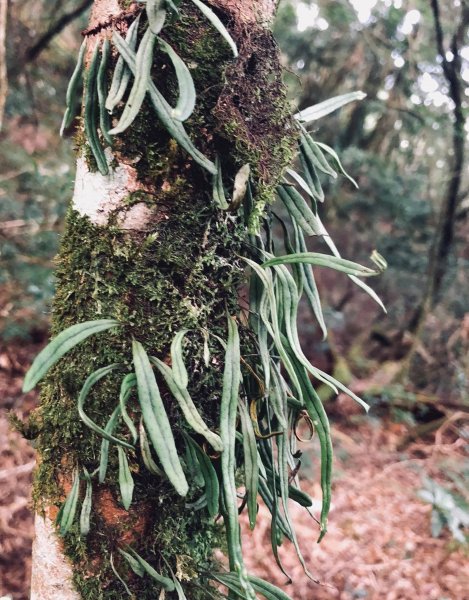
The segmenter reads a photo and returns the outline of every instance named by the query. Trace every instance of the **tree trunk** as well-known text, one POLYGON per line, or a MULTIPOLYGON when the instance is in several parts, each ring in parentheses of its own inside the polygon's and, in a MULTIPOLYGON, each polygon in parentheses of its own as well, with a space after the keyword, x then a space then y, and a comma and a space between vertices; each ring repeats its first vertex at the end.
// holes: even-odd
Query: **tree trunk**
MULTIPOLYGON (((203 332, 207 330, 226 340, 226 313, 238 313, 238 290, 243 280, 243 264, 237 256, 247 233, 245 216, 219 210, 212 198, 212 178, 169 136, 146 99, 135 121, 105 153, 112 166, 109 175, 99 174, 81 127, 76 137, 79 150, 75 190, 57 263, 57 281, 52 323, 53 336, 75 323, 112 317, 125 325, 89 338, 52 368, 42 386, 40 407, 36 416, 41 423, 37 444, 39 458, 33 497, 38 514, 33 564, 32 599, 120 599, 126 595, 123 583, 114 574, 112 563, 139 600, 154 599, 160 586, 153 579, 135 577, 118 551, 130 546, 163 571, 168 563, 185 585, 186 596, 192 600, 208 599, 207 581, 203 575, 212 569, 214 548, 225 546, 223 530, 201 511, 185 508, 198 497, 181 498, 165 479, 146 472, 139 454, 127 453, 135 485, 132 505, 128 511, 122 507, 119 490, 117 447, 110 445, 108 473, 103 484, 93 486, 90 534, 81 537, 76 523, 64 538, 56 537, 53 521, 71 486, 75 469, 95 470, 99 464, 101 439, 81 422, 77 410, 77 397, 86 378, 98 368, 119 362, 120 371, 101 380, 86 401, 86 413, 103 427, 118 403, 120 380, 130 368, 132 337, 141 342, 149 354, 166 359, 176 331, 188 328, 186 360, 190 374, 190 395, 212 430, 218 427, 223 349, 210 337, 210 364, 204 368, 203 332)), ((162 36, 190 66, 197 93, 196 110, 185 126, 195 146, 213 161, 219 154, 227 189, 242 165, 250 163, 254 193, 253 226, 271 197, 285 165, 289 162, 294 142, 275 44, 267 26, 275 8, 272 0, 212 0, 211 6, 229 29, 238 46, 239 57, 233 61, 229 46, 194 5, 186 0, 179 7, 182 16, 166 25, 162 36)), ((96 44, 116 30, 124 34, 143 6, 120 0, 95 0, 87 32, 86 65, 96 44)), ((169 101, 177 88, 167 55, 156 51, 152 73, 157 87, 169 101)), ((164 385, 160 387, 177 443, 181 447, 181 414, 164 385)), ((138 419, 138 406, 131 398, 128 411, 138 419)), ((241 329, 242 346, 249 344, 248 335, 241 329)), ((82 480, 80 498, 85 494, 82 480)))

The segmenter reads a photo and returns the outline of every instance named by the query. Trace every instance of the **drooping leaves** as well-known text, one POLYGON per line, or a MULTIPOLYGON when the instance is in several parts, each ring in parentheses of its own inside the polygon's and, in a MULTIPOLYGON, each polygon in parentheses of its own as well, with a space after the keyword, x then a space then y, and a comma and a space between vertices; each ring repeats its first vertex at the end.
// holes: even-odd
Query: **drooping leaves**
POLYGON ((26 375, 23 386, 23 393, 31 391, 53 365, 69 351, 90 336, 119 325, 118 321, 111 319, 103 319, 101 320, 89 321, 74 325, 61 332, 38 354, 26 375))
POLYGON ((133 340, 132 344, 133 350, 133 359, 137 381, 138 396, 143 418, 149 437, 158 456, 160 462, 169 480, 180 495, 185 496, 188 491, 188 485, 177 451, 172 430, 157 384, 148 356, 140 342, 133 340))

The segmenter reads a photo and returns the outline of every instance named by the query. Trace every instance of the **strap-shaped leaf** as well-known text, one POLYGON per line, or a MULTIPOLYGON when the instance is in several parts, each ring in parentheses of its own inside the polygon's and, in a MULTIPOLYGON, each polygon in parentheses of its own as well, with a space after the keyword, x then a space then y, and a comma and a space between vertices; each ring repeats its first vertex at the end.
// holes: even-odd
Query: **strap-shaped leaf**
POLYGON ((162 375, 168 387, 182 410, 187 422, 192 429, 204 437, 217 452, 223 451, 223 445, 220 436, 211 431, 203 420, 187 390, 180 387, 177 383, 174 374, 174 367, 172 369, 162 361, 154 357, 150 357, 150 361, 156 366, 162 375))
POLYGON ((176 591, 178 596, 178 600, 188 600, 186 595, 185 594, 180 582, 176 577, 172 570, 170 569, 173 581, 175 587, 175 591, 176 591))
MULTIPOLYGON (((105 104, 105 108, 111 113, 112 113, 117 104, 122 100, 127 89, 131 76, 131 72, 122 56, 119 56, 115 67, 110 89, 105 104)), ((137 40, 139 23, 141 14, 140 13, 130 26, 125 39, 132 51, 135 51, 137 40)))
POLYGON ((125 451, 119 445, 118 449, 119 463, 119 484, 122 502, 125 509, 129 510, 132 501, 134 486, 134 482, 128 463, 127 457, 125 451))
POLYGON ((295 368, 302 387, 304 401, 306 409, 318 434, 321 450, 321 475, 322 505, 320 521, 321 530, 318 542, 321 540, 327 531, 327 519, 330 508, 331 496, 331 483, 333 452, 331 439, 329 422, 322 403, 312 385, 304 366, 295 362, 295 368))
MULTIPOLYGON (((304 291, 311 308, 319 324, 322 331, 324 341, 327 337, 327 329, 323 314, 321 302, 312 267, 313 266, 303 263, 299 265, 303 269, 304 277, 303 283, 304 285, 304 291)), ((295 252, 307 252, 307 248, 303 234, 296 222, 292 221, 294 231, 295 245, 295 252)))
POLYGON ((109 175, 109 166, 98 134, 97 127, 99 120, 99 102, 97 88, 99 61, 99 42, 97 42, 91 58, 85 81, 84 116, 84 123, 86 138, 97 165, 99 172, 104 176, 109 175))
POLYGON ((148 575, 158 582, 162 587, 168 591, 175 591, 175 586, 172 580, 160 574, 144 559, 135 551, 128 547, 129 553, 119 549, 119 551, 123 557, 127 560, 134 571, 141 576, 146 573, 148 575), (129 558, 134 558, 135 563, 130 561, 129 558), (142 568, 140 570, 136 565, 136 562, 142 568), (134 569, 134 565, 139 571, 134 569))
POLYGON ((300 143, 300 160, 308 186, 314 198, 320 202, 324 202, 325 195, 316 169, 316 160, 314 155, 308 145, 304 143, 300 143))
MULTIPOLYGON (((103 438, 101 443, 100 456, 100 461, 98 475, 98 479, 99 483, 103 483, 105 479, 107 471, 109 456, 109 448, 110 442, 107 438, 103 438)), ((111 415, 104 429, 107 434, 112 435, 117 425, 118 419, 120 415, 120 408, 118 405, 111 415)))
MULTIPOLYGON (((259 593, 267 600, 293 600, 285 592, 273 585, 259 578, 249 575, 248 578, 255 591, 259 593)), ((220 582, 244 600, 248 598, 240 585, 239 580, 231 573, 212 573, 211 575, 215 580, 220 582)))
POLYGON ((169 480, 181 496, 185 496, 188 491, 188 485, 177 451, 170 423, 160 395, 156 380, 147 354, 140 342, 133 340, 133 359, 137 381, 138 395, 144 422, 149 436, 161 464, 169 480))
POLYGON ((179 95, 177 103, 175 107, 172 111, 172 117, 180 121, 185 121, 190 117, 194 109, 196 100, 196 92, 192 76, 189 69, 185 63, 168 43, 159 38, 158 42, 163 51, 167 53, 174 67, 179 87, 179 95))
POLYGON ((176 384, 182 389, 186 389, 188 385, 188 374, 185 366, 183 352, 183 343, 185 336, 189 330, 183 329, 176 333, 173 339, 170 352, 171 352, 172 376, 176 384))
POLYGON ((239 334, 236 322, 232 317, 228 316, 228 338, 226 346, 222 397, 220 415, 220 433, 224 449, 221 456, 224 508, 224 519, 227 536, 230 570, 237 573, 242 588, 246 590, 247 600, 256 600, 255 592, 247 579, 247 575, 243 560, 238 516, 235 474, 236 470, 235 448, 236 438, 236 423, 239 389, 241 377, 240 362, 240 347, 239 334))
POLYGON ((89 321, 74 325, 61 332, 38 354, 26 375, 23 386, 23 392, 27 392, 31 391, 53 365, 69 351, 90 336, 119 325, 118 321, 110 319, 89 321))
POLYGON ((68 495, 64 503, 58 512, 56 520, 60 527, 59 531, 62 536, 66 535, 73 524, 75 517, 77 508, 80 486, 80 479, 78 470, 75 470, 72 486, 68 495))
POLYGON ((318 147, 323 150, 331 156, 333 160, 338 171, 344 175, 358 190, 358 186, 359 187, 356 181, 347 173, 342 164, 340 160, 338 155, 333 148, 323 143, 319 142, 315 142, 318 147))
POLYGON ((205 496, 208 512, 211 517, 216 517, 219 512, 219 483, 217 474, 211 460, 207 455, 200 447, 190 436, 186 434, 185 437, 187 444, 190 445, 195 453, 204 480, 205 492, 205 496))
POLYGON ((239 409, 243 438, 244 462, 245 483, 246 491, 248 495, 247 503, 249 520, 251 531, 255 527, 257 515, 257 501, 259 474, 258 454, 255 434, 248 409, 243 402, 239 402, 239 409))
POLYGON ((80 535, 84 537, 88 535, 90 528, 90 518, 92 506, 92 483, 91 478, 86 468, 83 468, 86 482, 86 488, 85 495, 82 506, 80 516, 80 535))
POLYGON ((213 178, 213 194, 212 194, 214 202, 216 203, 221 210, 227 210, 229 207, 228 201, 227 203, 223 182, 222 173, 220 160, 218 154, 215 160, 215 164, 217 171, 213 178))
POLYGON ((129 588, 117 570, 114 564, 113 555, 111 552, 110 557, 110 562, 111 568, 113 572, 121 583, 129 596, 132 597, 132 594, 129 588))
POLYGON ((329 114, 351 102, 364 99, 367 95, 360 91, 356 91, 334 97, 305 109, 295 114, 295 119, 296 119, 304 123, 308 123, 319 119, 329 114))
POLYGON ((127 442, 110 434, 104 429, 95 423, 84 411, 84 404, 93 386, 102 378, 120 366, 120 363, 114 363, 114 364, 101 368, 92 373, 86 380, 80 392, 77 405, 79 415, 83 422, 90 428, 104 438, 121 446, 126 448, 133 449, 133 446, 127 442))
POLYGON ((289 175, 290 175, 301 188, 304 192, 308 194, 311 198, 315 198, 315 195, 314 195, 305 179, 295 171, 292 169, 288 168, 284 171, 289 175))
POLYGON ((109 39, 106 38, 103 43, 101 58, 97 78, 97 92, 99 104, 99 120, 101 132, 102 135, 108 144, 112 146, 113 142, 112 138, 108 132, 110 128, 110 121, 109 114, 105 106, 106 101, 107 83, 107 70, 110 53, 110 44, 109 39))
POLYGON ((129 564, 134 573, 140 577, 143 577, 145 571, 143 567, 139 561, 130 554, 123 550, 119 548, 118 551, 125 559, 129 564))
POLYGON ((161 470, 153 459, 149 443, 145 429, 143 423, 142 419, 139 426, 140 440, 140 445, 142 456, 143 461, 146 467, 150 473, 157 475, 161 477, 165 477, 163 471, 161 470))
POLYGON ((224 25, 214 12, 205 4, 199 0, 192 0, 192 1, 217 30, 222 36, 228 44, 232 50, 234 57, 238 57, 238 52, 236 44, 228 31, 224 25))
POLYGON ((132 391, 132 389, 136 387, 137 383, 136 377, 134 373, 128 373, 124 378, 121 385, 119 399, 120 410, 122 415, 122 417, 128 428, 131 433, 134 445, 136 443, 138 438, 138 434, 135 426, 132 420, 127 411, 126 406, 132 391))
POLYGON ((316 233, 313 225, 314 221, 314 214, 294 187, 290 186, 279 186, 277 189, 278 194, 290 215, 298 224, 301 228, 308 236, 312 236, 316 233))
POLYGON ((166 17, 166 0, 147 0, 146 5, 146 11, 150 30, 155 36, 159 34, 164 25, 166 17))
POLYGON ((83 61, 86 48, 86 38, 82 43, 80 48, 76 65, 68 85, 66 95, 66 108, 60 130, 60 136, 62 137, 65 129, 69 127, 72 122, 75 115, 75 107, 77 103, 77 94, 83 75, 83 61))
POLYGON ((313 161, 316 168, 323 173, 330 176, 335 179, 337 178, 337 174, 335 170, 330 166, 327 160, 323 154, 320 148, 313 139, 311 135, 304 130, 304 131, 301 137, 301 143, 309 148, 311 157, 313 161))
POLYGON ((295 254, 275 257, 261 264, 263 268, 284 264, 304 263, 331 268, 351 275, 362 277, 378 276, 379 272, 351 261, 337 257, 315 252, 306 252, 295 254))
POLYGON ((135 79, 126 104, 117 126, 109 131, 109 135, 116 135, 125 131, 132 123, 138 115, 151 79, 151 69, 153 61, 153 51, 156 38, 149 28, 145 33, 141 41, 136 55, 135 64, 135 79))
MULTIPOLYGON (((159 118, 169 133, 190 155, 197 163, 213 175, 217 172, 215 165, 196 148, 188 136, 181 122, 174 120, 171 115, 172 111, 171 107, 157 89, 151 78, 147 83, 151 102, 159 118)), ((134 75, 136 72, 135 53, 117 32, 113 32, 113 41, 134 75)))

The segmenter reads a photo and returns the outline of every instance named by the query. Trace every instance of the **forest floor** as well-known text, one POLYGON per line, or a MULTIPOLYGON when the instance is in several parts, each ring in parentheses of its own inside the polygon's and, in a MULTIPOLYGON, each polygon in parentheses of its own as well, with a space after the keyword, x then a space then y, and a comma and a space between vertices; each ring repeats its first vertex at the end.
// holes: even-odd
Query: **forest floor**
MULTIPOLYGON (((292 510, 307 564, 314 576, 320 580, 320 585, 313 583, 304 575, 291 546, 282 547, 279 552, 285 567, 295 582, 284 588, 294 600, 351 600, 364 598, 370 600, 469 600, 469 548, 457 544, 445 529, 438 539, 431 536, 431 505, 423 502, 418 495, 428 476, 437 481, 442 478, 449 463, 467 460, 467 444, 448 427, 425 440, 412 443, 402 450, 401 445, 407 434, 405 425, 375 418, 352 415, 333 423, 332 430, 335 452, 333 499, 328 533, 320 545, 316 544, 317 526, 306 512, 292 510)), ((33 393, 23 397, 20 392, 24 369, 38 349, 27 347, 0 350, 0 600, 26 600, 29 596, 30 558, 33 529, 30 501, 31 480, 34 467, 34 452, 30 445, 8 426, 7 412, 12 410, 22 418, 34 407, 36 400, 33 393)), ((262 507, 254 533, 245 533, 245 544, 250 570, 281 585, 286 581, 276 567, 270 551, 270 527, 262 507)), ((304 466, 315 484, 304 483, 303 488, 319 501, 320 490, 317 480, 317 450, 313 446, 312 461, 304 466)))

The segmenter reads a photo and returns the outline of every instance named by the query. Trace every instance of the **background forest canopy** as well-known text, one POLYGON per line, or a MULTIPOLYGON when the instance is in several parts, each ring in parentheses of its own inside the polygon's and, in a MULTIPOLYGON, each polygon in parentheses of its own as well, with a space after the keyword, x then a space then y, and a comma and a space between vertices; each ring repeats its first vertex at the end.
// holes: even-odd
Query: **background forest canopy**
MULTIPOLYGON (((468 5, 458 0, 446 1, 365 0, 302 2, 281 0, 274 33, 282 50, 293 109, 302 108, 339 94, 362 89, 368 96, 364 101, 350 105, 320 121, 314 137, 337 150, 346 169, 359 183, 358 190, 344 180, 324 183, 327 199, 321 215, 344 257, 363 262, 375 247, 389 262, 388 272, 373 284, 390 311, 386 319, 367 297, 334 273, 322 273, 319 281, 331 335, 326 344, 308 324, 310 354, 319 354, 329 370, 344 368, 346 377, 365 377, 381 363, 394 365, 408 355, 414 339, 416 311, 426 300, 432 252, 438 241, 437 227, 454 172, 454 165, 467 144, 469 128, 466 118, 469 89, 468 5), (456 76, 458 87, 451 82, 451 74, 456 76)), ((53 259, 58 247, 64 215, 72 193, 74 172, 72 144, 63 142, 58 135, 68 78, 72 72, 90 2, 31 0, 27 2, 9 1, 6 44, 8 72, 8 90, 0 149, 2 156, 0 178, 0 338, 5 344, 13 340, 42 340, 47 330, 49 305, 53 290, 53 259)), ((467 404, 467 361, 464 350, 468 326, 469 300, 464 290, 469 252, 463 241, 468 232, 469 184, 466 168, 460 169, 440 287, 423 326, 419 331, 411 385, 467 404)))

